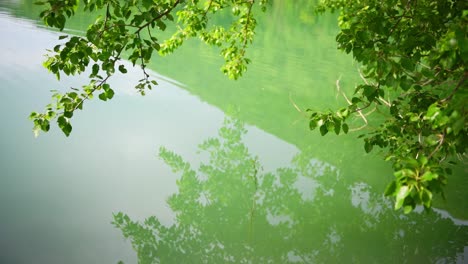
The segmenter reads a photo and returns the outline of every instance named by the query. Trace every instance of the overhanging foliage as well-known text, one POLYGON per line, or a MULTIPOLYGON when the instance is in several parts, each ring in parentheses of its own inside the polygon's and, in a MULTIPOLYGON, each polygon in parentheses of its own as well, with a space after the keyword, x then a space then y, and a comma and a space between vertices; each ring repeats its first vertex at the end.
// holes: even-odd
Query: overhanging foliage
MULTIPOLYGON (((468 57, 468 39, 467 35, 468 13, 466 1, 404 0, 375 1, 325 0, 318 5, 317 12, 324 12, 328 10, 340 12, 339 23, 341 30, 336 38, 339 48, 352 55, 361 64, 364 83, 356 87, 354 96, 348 100, 349 105, 336 111, 310 112, 310 129, 318 128, 321 134, 325 135, 329 132, 346 133, 350 130, 349 121, 356 116, 365 118, 367 109, 376 109, 387 116, 376 130, 363 130, 364 148, 367 153, 377 146, 383 149, 386 160, 392 162, 395 170, 395 180, 387 187, 386 194, 396 197, 395 209, 403 208, 405 212, 411 212, 419 203, 429 209, 434 194, 441 192, 451 172, 449 164, 466 157, 467 133, 466 109, 468 72, 465 67, 468 57)), ((75 111, 83 108, 84 102, 96 95, 103 101, 113 99, 114 93, 107 80, 118 70, 123 73, 128 72, 121 60, 126 59, 142 67, 143 77, 135 87, 142 95, 156 83, 146 72, 146 66, 155 52, 163 55, 171 53, 188 38, 197 37, 208 44, 221 47, 221 55, 226 59, 222 71, 235 80, 243 74, 249 61, 245 56, 247 48, 254 38, 256 5, 264 10, 267 6, 267 0, 254 1, 214 0, 201 1, 163 0, 135 0, 129 1, 107 0, 85 0, 82 5, 86 11, 100 10, 103 15, 91 25, 83 37, 63 35, 65 42, 54 47, 44 65, 59 78, 61 74, 74 75, 90 70, 89 83, 80 88, 73 88, 67 93, 53 93, 54 102, 48 106, 44 113, 32 113, 30 117, 34 120, 34 132, 48 131, 52 120, 56 119, 61 130, 68 136, 72 129, 70 121, 75 111), (214 24, 212 18, 219 13, 231 15, 231 23, 226 25, 214 24), (165 40, 158 39, 160 32, 170 30, 172 36, 165 40)), ((48 0, 37 3, 48 7, 40 14, 47 25, 63 30, 69 17, 73 16, 79 5, 77 0, 48 0)))

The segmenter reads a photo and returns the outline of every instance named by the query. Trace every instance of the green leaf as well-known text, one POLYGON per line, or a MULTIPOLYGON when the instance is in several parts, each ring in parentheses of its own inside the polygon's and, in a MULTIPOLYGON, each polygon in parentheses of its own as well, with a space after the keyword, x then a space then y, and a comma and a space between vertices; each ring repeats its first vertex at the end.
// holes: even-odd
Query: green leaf
POLYGON ((335 127, 335 123, 332 121, 326 121, 325 124, 327 128, 328 131, 333 131, 335 127))
POLYGON ((428 158, 426 156, 422 155, 418 158, 419 163, 423 166, 425 166, 428 162, 428 158))
POLYGON ((353 97, 352 100, 352 104, 356 105, 357 104, 363 101, 361 99, 357 97, 353 97))
POLYGON ((402 207, 403 204, 405 199, 409 194, 411 192, 411 188, 409 186, 405 185, 398 188, 397 189, 397 193, 396 197, 395 210, 397 210, 402 207))
POLYGON ((326 124, 322 124, 324 125, 320 126, 320 134, 323 136, 327 134, 328 132, 328 130, 326 124))
POLYGON ((72 130, 72 127, 67 118, 65 118, 62 114, 57 120, 59 127, 67 137, 69 136, 72 130))
POLYGON ((102 83, 102 87, 104 91, 108 91, 106 90, 110 89, 110 85, 108 83, 104 83, 103 85, 102 83))
POLYGON ((404 214, 408 214, 409 213, 414 209, 413 206, 414 205, 405 205, 403 208, 404 214))
POLYGON ((107 101, 107 97, 106 92, 102 92, 104 93, 99 94, 98 98, 99 96, 99 100, 100 99, 103 101, 107 101))
POLYGON ((309 122, 309 126, 310 130, 314 130, 318 125, 318 122, 314 119, 309 122))
POLYGON ((376 94, 376 87, 371 85, 363 85, 361 86, 363 90, 363 95, 367 97, 370 102, 375 96, 376 94))
POLYGON ((120 65, 118 68, 120 72, 125 74, 126 72, 127 74, 127 70, 124 65, 120 65))
POLYGON ((440 109, 437 104, 438 103, 433 103, 435 104, 430 105, 428 109, 426 114, 426 118, 432 119, 436 118, 434 117, 440 113, 440 109))
POLYGON ((98 64, 94 64, 92 67, 92 74, 90 75, 95 76, 98 74, 99 70, 99 66, 98 64))
POLYGON ((335 122, 334 125, 335 123, 334 128, 334 132, 337 134, 335 135, 339 135, 341 128, 341 122, 335 122))
POLYGON ((50 127, 50 124, 48 120, 44 119, 43 120, 43 121, 41 125, 40 126, 42 131, 46 132, 49 131, 50 127))
POLYGON ((78 54, 74 53, 72 53, 69 57, 70 61, 74 64, 76 64, 80 61, 79 60, 78 54))
POLYGON ((105 93, 106 93, 107 100, 108 99, 112 99, 114 95, 114 91, 113 90, 109 88, 110 89, 107 89, 105 93))
POLYGON ((403 57, 400 62, 403 68, 409 71, 413 71, 415 65, 411 59, 404 57, 403 57))
POLYGON ((166 24, 159 19, 159 20, 156 21, 156 23, 159 29, 161 29, 163 32, 166 28, 166 24))
POLYGON ((345 134, 347 134, 349 130, 349 126, 345 123, 342 124, 342 129, 345 134))
POLYGON ((65 117, 70 118, 73 116, 73 112, 71 111, 65 111, 63 114, 65 117))
POLYGON ((62 31, 65 26, 66 19, 64 15, 59 15, 57 18, 56 23, 57 23, 56 25, 58 29, 59 27, 60 31, 61 29, 62 31))
POLYGON ((422 191, 421 195, 421 199, 425 207, 428 208, 431 206, 432 198, 432 192, 424 188, 422 191))
POLYGON ((436 179, 440 176, 439 175, 430 171, 426 171, 421 177, 421 180, 426 181, 430 181, 434 179, 436 179))
POLYGON ((397 188, 397 184, 395 180, 393 181, 387 186, 384 194, 387 196, 391 196, 395 194, 397 188))
POLYGON ((347 108, 343 109, 340 111, 341 116, 344 118, 344 119, 349 116, 349 109, 347 108))
POLYGON ((404 91, 408 91, 411 87, 412 83, 409 79, 406 78, 406 76, 403 76, 400 80, 400 86, 404 91))
POLYGON ((367 153, 371 152, 373 148, 373 145, 367 140, 366 139, 364 146, 364 148, 366 152, 367 153))

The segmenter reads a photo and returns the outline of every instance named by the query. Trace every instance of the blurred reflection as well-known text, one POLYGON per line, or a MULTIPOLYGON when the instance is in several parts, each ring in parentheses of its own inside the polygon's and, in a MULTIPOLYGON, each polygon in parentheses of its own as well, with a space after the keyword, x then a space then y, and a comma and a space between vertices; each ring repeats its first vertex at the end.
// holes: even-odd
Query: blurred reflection
POLYGON ((115 214, 114 223, 131 242, 138 255, 139 263, 284 263, 289 262, 312 263, 451 263, 461 259, 468 234, 468 226, 457 226, 449 219, 443 218, 434 212, 403 215, 393 210, 391 202, 382 197, 381 192, 364 183, 347 181, 337 168, 313 158, 313 149, 295 156, 289 168, 281 168, 273 172, 264 172, 256 157, 251 154, 241 140, 246 131, 239 120, 227 118, 217 137, 206 140, 199 147, 201 152, 207 154, 208 160, 195 169, 180 156, 164 148, 160 149, 160 156, 173 171, 181 175, 178 181, 178 192, 168 199, 168 204, 176 214, 175 222, 169 226, 163 226, 155 215, 142 222, 133 221, 123 213, 115 214))

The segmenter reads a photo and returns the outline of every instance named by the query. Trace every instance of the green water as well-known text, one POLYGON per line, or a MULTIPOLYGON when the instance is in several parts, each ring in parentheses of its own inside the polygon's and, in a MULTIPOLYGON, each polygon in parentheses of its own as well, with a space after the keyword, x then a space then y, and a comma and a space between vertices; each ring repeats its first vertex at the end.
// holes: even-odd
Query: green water
MULTIPOLYGON (((216 51, 192 40, 170 57, 155 58, 150 65, 160 85, 145 97, 138 96, 131 89, 142 74, 136 68, 126 76, 118 76, 112 81, 118 93, 111 102, 90 102, 85 110, 74 117, 74 130, 70 138, 66 138, 55 128, 49 133, 34 139, 27 116, 31 110, 39 110, 48 103, 51 89, 62 89, 85 82, 84 78, 70 78, 57 82, 41 65, 46 48, 54 47, 58 34, 43 28, 36 20, 38 9, 28 1, 1 1, 0 6, 0 114, 2 122, 0 172, 0 263, 115 263, 121 259, 126 263, 138 263, 129 240, 125 240, 120 230, 111 225, 112 214, 120 211, 139 221, 154 215, 160 240, 152 246, 163 263, 421 263, 462 263, 468 261, 468 225, 467 220, 466 168, 460 167, 448 188, 447 202, 438 201, 439 208, 429 213, 422 212, 405 215, 393 211, 391 202, 381 195, 391 176, 391 168, 380 160, 379 153, 365 154, 356 132, 346 136, 321 136, 308 130, 306 117, 295 108, 335 108, 346 103, 336 90, 335 81, 340 78, 341 88, 349 94, 360 79, 352 59, 336 50, 333 37, 337 32, 335 17, 314 18, 304 5, 279 0, 266 15, 261 15, 255 45, 247 52, 253 63, 240 81, 230 81, 218 71, 222 61, 216 51), (170 151, 157 156, 160 146, 170 151), (179 169, 189 164, 193 171, 179 169), (228 118, 226 113, 234 113, 235 119, 228 118)), ((68 25, 73 32, 83 30, 92 17, 80 16, 68 25)), ((142 238, 146 232, 135 232, 134 237, 142 238)))

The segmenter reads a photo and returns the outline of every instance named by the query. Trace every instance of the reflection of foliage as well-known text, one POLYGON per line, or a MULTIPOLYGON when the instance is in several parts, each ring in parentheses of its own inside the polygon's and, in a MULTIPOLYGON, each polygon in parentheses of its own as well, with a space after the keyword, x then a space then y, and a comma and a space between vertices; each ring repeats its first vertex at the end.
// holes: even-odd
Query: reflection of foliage
POLYGON ((257 158, 251 155, 241 140, 245 131, 240 121, 227 119, 217 138, 208 139, 199 148, 210 155, 208 162, 202 163, 196 171, 178 155, 164 148, 160 149, 160 157, 181 177, 177 183, 180 191, 169 198, 168 203, 176 214, 175 222, 169 226, 162 225, 154 215, 140 223, 132 220, 126 215, 119 213, 114 216, 114 223, 131 242, 138 255, 139 263, 221 263, 228 262, 237 263, 334 262, 338 261, 359 262, 434 262, 442 260, 449 261, 463 248, 468 232, 467 228, 455 226, 452 222, 433 213, 404 216, 392 210, 391 203, 380 195, 373 193, 371 187, 360 182, 346 186, 337 168, 312 158, 311 153, 301 153, 295 157, 291 167, 279 169, 275 172, 263 172, 257 158))

